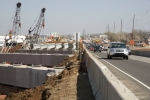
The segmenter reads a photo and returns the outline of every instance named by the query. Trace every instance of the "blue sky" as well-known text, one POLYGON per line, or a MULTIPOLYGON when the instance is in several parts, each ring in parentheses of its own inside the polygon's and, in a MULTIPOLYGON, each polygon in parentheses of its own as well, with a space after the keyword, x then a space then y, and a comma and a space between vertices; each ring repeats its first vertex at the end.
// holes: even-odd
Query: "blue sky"
POLYGON ((21 32, 23 34, 28 34, 28 31, 31 26, 37 17, 43 7, 46 8, 45 15, 45 33, 47 34, 50 32, 58 32, 58 34, 72 34, 75 32, 81 32, 82 34, 84 27, 87 34, 96 33, 104 33, 106 30, 106 26, 108 23, 110 27, 110 31, 114 31, 113 30, 114 21, 116 23, 116 27, 115 32, 119 32, 120 30, 121 18, 123 22, 123 26, 122 28, 124 32, 131 32, 132 28, 132 22, 134 14, 135 14, 135 29, 141 29, 145 30, 150 31, 150 0, 19 0, 21 1, 15 0, 0 0, 0 34, 4 34, 4 35, 8 33, 8 30, 11 30, 12 26, 9 29, 9 26, 18 2, 22 2, 21 11, 21 21, 22 25, 21 32))

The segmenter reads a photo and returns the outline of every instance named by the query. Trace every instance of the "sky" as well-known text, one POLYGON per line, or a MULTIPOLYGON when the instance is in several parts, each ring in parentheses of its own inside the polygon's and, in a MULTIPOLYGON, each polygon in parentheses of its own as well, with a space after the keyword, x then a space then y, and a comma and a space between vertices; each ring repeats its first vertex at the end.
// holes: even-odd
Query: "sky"
POLYGON ((122 20, 122 31, 125 32, 130 32, 132 31, 133 21, 133 17, 135 13, 135 24, 134 28, 136 29, 140 29, 148 31, 150 31, 150 0, 19 0, 21 1, 15 0, 0 0, 0 34, 5 35, 12 29, 12 18, 14 17, 14 13, 16 10, 16 5, 19 1, 20 2, 22 3, 21 8, 21 23, 22 25, 21 30, 21 34, 27 35, 29 29, 32 25, 35 20, 36 20, 35 25, 37 22, 36 18, 39 14, 40 13, 42 8, 46 8, 45 15, 45 34, 49 34, 51 32, 56 32, 61 35, 66 34, 74 34, 74 32, 80 32, 82 35, 84 28, 86 34, 98 33, 102 33, 106 32, 108 28, 108 23, 109 25, 109 29, 112 33, 114 29, 114 22, 115 24, 115 33, 119 32, 121 29, 121 18, 122 20))

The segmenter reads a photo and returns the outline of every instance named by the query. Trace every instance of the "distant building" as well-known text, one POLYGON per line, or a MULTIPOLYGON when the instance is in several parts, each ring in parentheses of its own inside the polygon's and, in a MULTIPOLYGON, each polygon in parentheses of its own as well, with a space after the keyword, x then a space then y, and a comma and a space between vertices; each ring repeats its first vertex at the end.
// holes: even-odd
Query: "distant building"
POLYGON ((108 40, 108 36, 106 35, 101 35, 99 36, 102 41, 104 40, 108 40))

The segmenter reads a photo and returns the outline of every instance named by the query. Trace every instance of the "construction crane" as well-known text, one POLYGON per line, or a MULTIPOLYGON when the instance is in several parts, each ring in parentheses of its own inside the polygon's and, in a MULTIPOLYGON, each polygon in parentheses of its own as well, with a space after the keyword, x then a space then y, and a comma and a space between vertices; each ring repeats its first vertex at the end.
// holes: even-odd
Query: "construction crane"
POLYGON ((32 29, 32 25, 28 31, 29 32, 28 36, 29 34, 29 41, 32 46, 34 44, 40 42, 39 40, 40 34, 42 28, 42 26, 44 31, 45 21, 44 23, 45 19, 44 17, 45 11, 47 9, 43 8, 42 7, 41 12, 39 18, 35 27, 32 29), (34 31, 34 32, 32 35, 31 33, 34 31))
POLYGON ((13 21, 13 26, 11 31, 10 29, 9 35, 8 33, 9 37, 10 38, 6 39, 7 35, 5 37, 5 42, 6 49, 4 49, 5 47, 2 47, 4 48, 0 51, 3 52, 8 52, 9 50, 12 46, 16 46, 17 44, 16 38, 17 40, 16 36, 20 33, 21 28, 20 15, 21 7, 21 3, 19 2, 15 5, 17 6, 16 9, 15 15, 13 21))

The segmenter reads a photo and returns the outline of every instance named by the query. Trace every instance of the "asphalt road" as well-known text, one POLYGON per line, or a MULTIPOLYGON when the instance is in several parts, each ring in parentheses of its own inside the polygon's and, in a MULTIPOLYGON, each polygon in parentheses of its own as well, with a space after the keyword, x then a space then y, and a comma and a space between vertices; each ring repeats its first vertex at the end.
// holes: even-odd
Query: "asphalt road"
POLYGON ((91 52, 94 56, 108 68, 113 74, 114 75, 128 88, 141 100, 150 100, 150 58, 143 57, 131 55, 130 57, 129 55, 129 60, 125 60, 121 58, 117 58, 107 59, 107 56, 106 51, 102 51, 104 52, 91 52))

